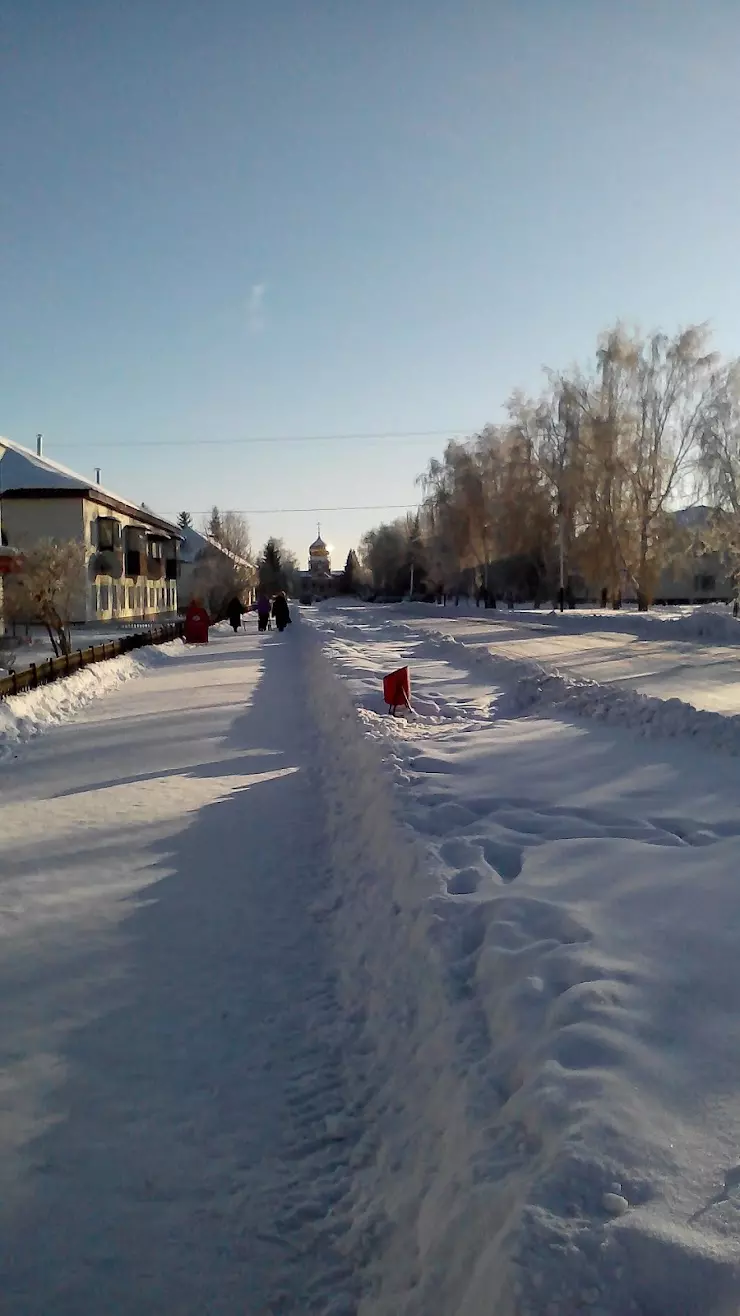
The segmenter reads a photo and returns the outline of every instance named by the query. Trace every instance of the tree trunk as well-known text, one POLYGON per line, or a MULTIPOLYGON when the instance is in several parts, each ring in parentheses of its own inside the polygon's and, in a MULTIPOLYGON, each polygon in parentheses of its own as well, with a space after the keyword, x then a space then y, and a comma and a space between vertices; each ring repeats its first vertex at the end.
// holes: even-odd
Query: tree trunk
POLYGON ((60 652, 57 637, 50 623, 46 622, 45 624, 50 642, 54 652, 55 657, 60 657, 60 652))

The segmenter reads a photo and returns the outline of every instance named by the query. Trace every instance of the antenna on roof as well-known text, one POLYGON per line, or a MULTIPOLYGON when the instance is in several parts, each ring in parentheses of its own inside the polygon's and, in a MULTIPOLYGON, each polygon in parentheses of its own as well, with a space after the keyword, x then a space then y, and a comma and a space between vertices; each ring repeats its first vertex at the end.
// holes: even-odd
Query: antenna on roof
POLYGON ((36 454, 39 458, 43 456, 43 436, 40 432, 36 436, 36 454))
POLYGON ((101 467, 95 467, 96 484, 100 485, 101 481, 101 467))

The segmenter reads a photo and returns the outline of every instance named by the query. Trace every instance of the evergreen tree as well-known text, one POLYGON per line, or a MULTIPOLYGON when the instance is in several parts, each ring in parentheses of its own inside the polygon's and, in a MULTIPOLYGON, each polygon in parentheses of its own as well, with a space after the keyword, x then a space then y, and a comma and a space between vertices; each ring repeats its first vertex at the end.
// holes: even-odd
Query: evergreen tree
POLYGON ((341 587, 342 593, 348 594, 352 594, 356 593, 358 585, 359 569, 359 562, 355 552, 352 548, 348 554, 345 565, 341 583, 341 587))
POLYGON ((177 523, 179 528, 183 529, 192 528, 192 515, 187 511, 183 511, 179 513, 177 523))
POLYGON ((259 562, 259 583, 261 591, 267 594, 272 595, 286 588, 285 575, 283 568, 281 545, 274 537, 270 537, 266 543, 259 562))
POLYGON ((218 507, 214 505, 211 512, 207 527, 207 532, 208 536, 218 543, 222 542, 223 532, 223 528, 220 513, 218 507))

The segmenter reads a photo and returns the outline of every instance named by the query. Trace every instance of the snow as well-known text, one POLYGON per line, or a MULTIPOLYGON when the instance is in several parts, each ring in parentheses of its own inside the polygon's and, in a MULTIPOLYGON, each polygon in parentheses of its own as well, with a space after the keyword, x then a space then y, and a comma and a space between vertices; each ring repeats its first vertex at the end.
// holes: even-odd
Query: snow
POLYGON ((340 766, 346 794, 359 789, 372 821, 359 829, 344 901, 344 941, 364 970, 355 995, 366 1002, 367 1030, 389 1076, 378 1119, 386 1155, 368 1190, 394 1222, 396 1237, 378 1277, 380 1296, 367 1312, 542 1313, 734 1313, 740 1280, 738 1141, 740 1137, 740 1014, 738 765, 687 735, 635 737, 633 720, 604 725, 575 706, 525 706, 517 695, 518 663, 460 654, 464 646, 435 642, 423 625, 393 622, 391 610, 335 608, 319 610, 311 619, 365 730, 367 761, 351 772, 347 708, 334 693, 334 744, 344 726, 340 766), (379 677, 404 661, 411 663, 414 716, 393 719, 380 713, 379 677), (408 838, 397 850, 374 834, 391 830, 371 801, 378 790, 372 754, 383 761, 408 838))
POLYGON ((116 689, 119 685, 160 662, 182 655, 183 645, 180 639, 161 646, 149 647, 87 667, 69 676, 19 696, 11 696, 0 702, 0 761, 17 753, 20 745, 52 726, 73 719, 90 701, 116 689))
POLYGON ((330 872, 315 791, 313 730, 293 638, 216 635, 211 645, 156 664, 83 708, 73 722, 53 727, 0 768, 0 981, 3 991, 0 1210, 4 1243, 0 1274, 4 1308, 18 1316, 167 1313, 184 1315, 354 1310, 358 1269, 346 1246, 349 1158, 358 1152, 361 1119, 343 1095, 343 1060, 352 1050, 336 997, 326 891, 330 872))
POLYGON ((703 709, 726 713, 740 712, 740 626, 725 609, 708 610, 700 608, 650 613, 571 612, 546 614, 539 612, 464 609, 406 606, 382 609, 387 624, 410 621, 425 634, 442 634, 462 645, 484 648, 500 657, 530 660, 564 676, 629 687, 662 699, 674 697, 703 709), (709 637, 707 627, 721 629, 709 637))
POLYGON ((65 467, 38 456, 0 436, 0 472, 3 490, 7 492, 17 489, 32 490, 66 489, 84 492, 91 487, 93 481, 87 480, 65 467))
MULTIPOLYGON (((146 650, 149 665, 35 737, 0 765, 0 980, 3 990, 0 1210, 6 1243, 0 1274, 4 1299, 14 1313, 304 1313, 369 1316, 735 1316, 740 1288, 740 955, 737 718, 662 697, 674 681, 661 639, 640 641, 655 674, 649 696, 621 650, 609 650, 613 682, 603 683, 603 625, 545 632, 537 622, 339 604, 298 610, 286 636, 215 633, 209 648, 146 650), (382 673, 409 662, 414 713, 387 717, 380 687, 382 673)), ((685 642, 685 687, 698 690, 716 660, 698 640, 685 642)))
MULTIPOLYGON (((11 630, 0 636, 0 678, 6 677, 13 668, 17 671, 25 670, 33 662, 42 662, 56 656, 46 629, 36 624, 17 628, 15 636, 11 630)), ((118 619, 108 622, 73 626, 70 631, 72 651, 83 650, 92 646, 110 642, 119 639, 124 635, 140 632, 149 632, 161 625, 166 625, 178 619, 174 613, 146 622, 129 622, 118 619)))

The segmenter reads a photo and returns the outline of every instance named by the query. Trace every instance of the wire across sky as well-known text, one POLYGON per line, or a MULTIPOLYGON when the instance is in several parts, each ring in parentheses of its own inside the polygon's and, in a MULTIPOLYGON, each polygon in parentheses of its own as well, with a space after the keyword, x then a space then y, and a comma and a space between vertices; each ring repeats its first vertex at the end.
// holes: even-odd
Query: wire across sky
POLYGON ((469 437, 476 432, 476 427, 459 427, 439 430, 415 431, 389 431, 377 433, 340 433, 308 435, 249 436, 229 438, 123 440, 119 443, 100 443, 96 440, 74 441, 57 440, 60 446, 71 449, 94 448, 98 451, 114 450, 118 448, 186 447, 236 446, 314 443, 356 442, 371 443, 420 443, 431 438, 444 438, 451 439, 469 437))

